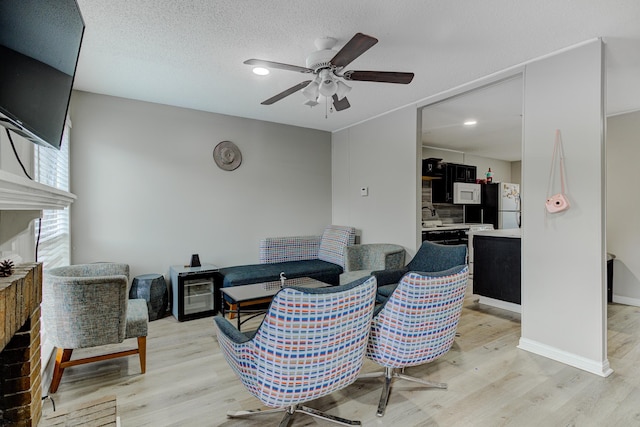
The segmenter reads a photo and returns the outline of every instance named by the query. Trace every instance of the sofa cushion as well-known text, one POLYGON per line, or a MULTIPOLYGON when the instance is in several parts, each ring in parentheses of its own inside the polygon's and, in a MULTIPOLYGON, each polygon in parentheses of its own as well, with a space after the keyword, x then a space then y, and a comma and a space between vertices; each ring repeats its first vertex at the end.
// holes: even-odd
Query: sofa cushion
POLYGON ((318 259, 318 254, 321 236, 316 236, 271 237, 260 240, 259 263, 276 263, 281 262, 318 259))
POLYGON ((342 226, 330 225, 325 228, 320 243, 318 255, 318 259, 331 263, 336 264, 344 268, 345 262, 345 247, 355 243, 355 228, 346 226, 342 226))
POLYGON ((334 285, 339 284, 339 277, 343 270, 341 266, 328 262, 320 260, 307 260, 303 261, 291 261, 267 264, 255 264, 229 267, 220 269, 220 274, 224 277, 223 282, 223 287, 243 285, 280 280, 280 273, 284 272, 286 277, 290 279, 302 277, 310 277, 323 282, 334 285))

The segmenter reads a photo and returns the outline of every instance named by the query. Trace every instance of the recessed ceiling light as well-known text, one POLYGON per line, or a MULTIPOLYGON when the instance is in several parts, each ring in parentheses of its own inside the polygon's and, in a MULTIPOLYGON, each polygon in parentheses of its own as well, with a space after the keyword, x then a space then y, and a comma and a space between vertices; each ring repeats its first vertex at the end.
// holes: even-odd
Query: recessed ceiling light
POLYGON ((463 126, 473 126, 477 124, 477 120, 471 119, 470 120, 466 120, 463 124, 465 125, 463 126))
POLYGON ((267 75, 271 72, 267 69, 262 67, 256 67, 254 68, 253 69, 253 73, 257 74, 258 75, 267 75))

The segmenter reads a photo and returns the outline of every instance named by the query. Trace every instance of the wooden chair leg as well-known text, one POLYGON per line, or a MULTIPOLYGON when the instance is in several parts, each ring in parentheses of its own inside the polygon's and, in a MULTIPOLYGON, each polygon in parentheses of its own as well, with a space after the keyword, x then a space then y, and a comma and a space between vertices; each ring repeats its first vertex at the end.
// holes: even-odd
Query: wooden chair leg
POLYGON ((143 375, 146 371, 146 336, 142 336, 137 338, 138 344, 138 349, 140 361, 141 371, 143 375))
MULTIPOLYGON (((228 319, 232 320, 233 319, 236 317, 236 311, 237 309, 236 304, 228 303, 227 303, 229 307, 227 311, 227 313, 228 319)), ((227 302, 222 302, 225 303, 227 302)))
POLYGON ((66 349, 58 348, 56 353, 56 357, 53 375, 51 383, 49 387, 49 392, 54 394, 57 390, 59 385, 65 368, 64 364, 70 360, 72 353, 73 349, 66 349))

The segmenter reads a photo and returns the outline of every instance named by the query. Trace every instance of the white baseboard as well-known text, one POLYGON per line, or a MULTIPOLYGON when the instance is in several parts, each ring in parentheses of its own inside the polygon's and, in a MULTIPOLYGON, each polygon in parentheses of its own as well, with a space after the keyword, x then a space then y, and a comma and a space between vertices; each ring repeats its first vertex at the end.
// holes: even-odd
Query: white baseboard
POLYGON ((537 354, 597 375, 604 377, 609 376, 613 371, 610 367, 608 358, 601 362, 585 358, 538 342, 521 337, 519 343, 518 348, 532 353, 537 354))
POLYGON ((479 303, 506 310, 513 311, 511 312, 521 313, 521 305, 513 303, 504 301, 482 296, 479 296, 479 303))
POLYGON ((613 302, 627 305, 640 307, 640 299, 636 298, 627 297, 613 294, 612 299, 613 302))

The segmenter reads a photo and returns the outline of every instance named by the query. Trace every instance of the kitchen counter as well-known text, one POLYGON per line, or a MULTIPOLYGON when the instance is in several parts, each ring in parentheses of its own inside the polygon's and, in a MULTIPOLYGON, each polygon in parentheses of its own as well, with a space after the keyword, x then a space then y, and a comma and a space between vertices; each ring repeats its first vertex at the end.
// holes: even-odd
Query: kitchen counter
POLYGON ((514 229, 502 229, 482 231, 475 232, 473 236, 499 237, 516 238, 521 238, 522 234, 522 229, 518 228, 514 229))
POLYGON ((473 226, 482 225, 477 223, 451 223, 449 224, 444 224, 436 226, 428 227, 422 227, 422 231, 451 230, 468 229, 473 226))

